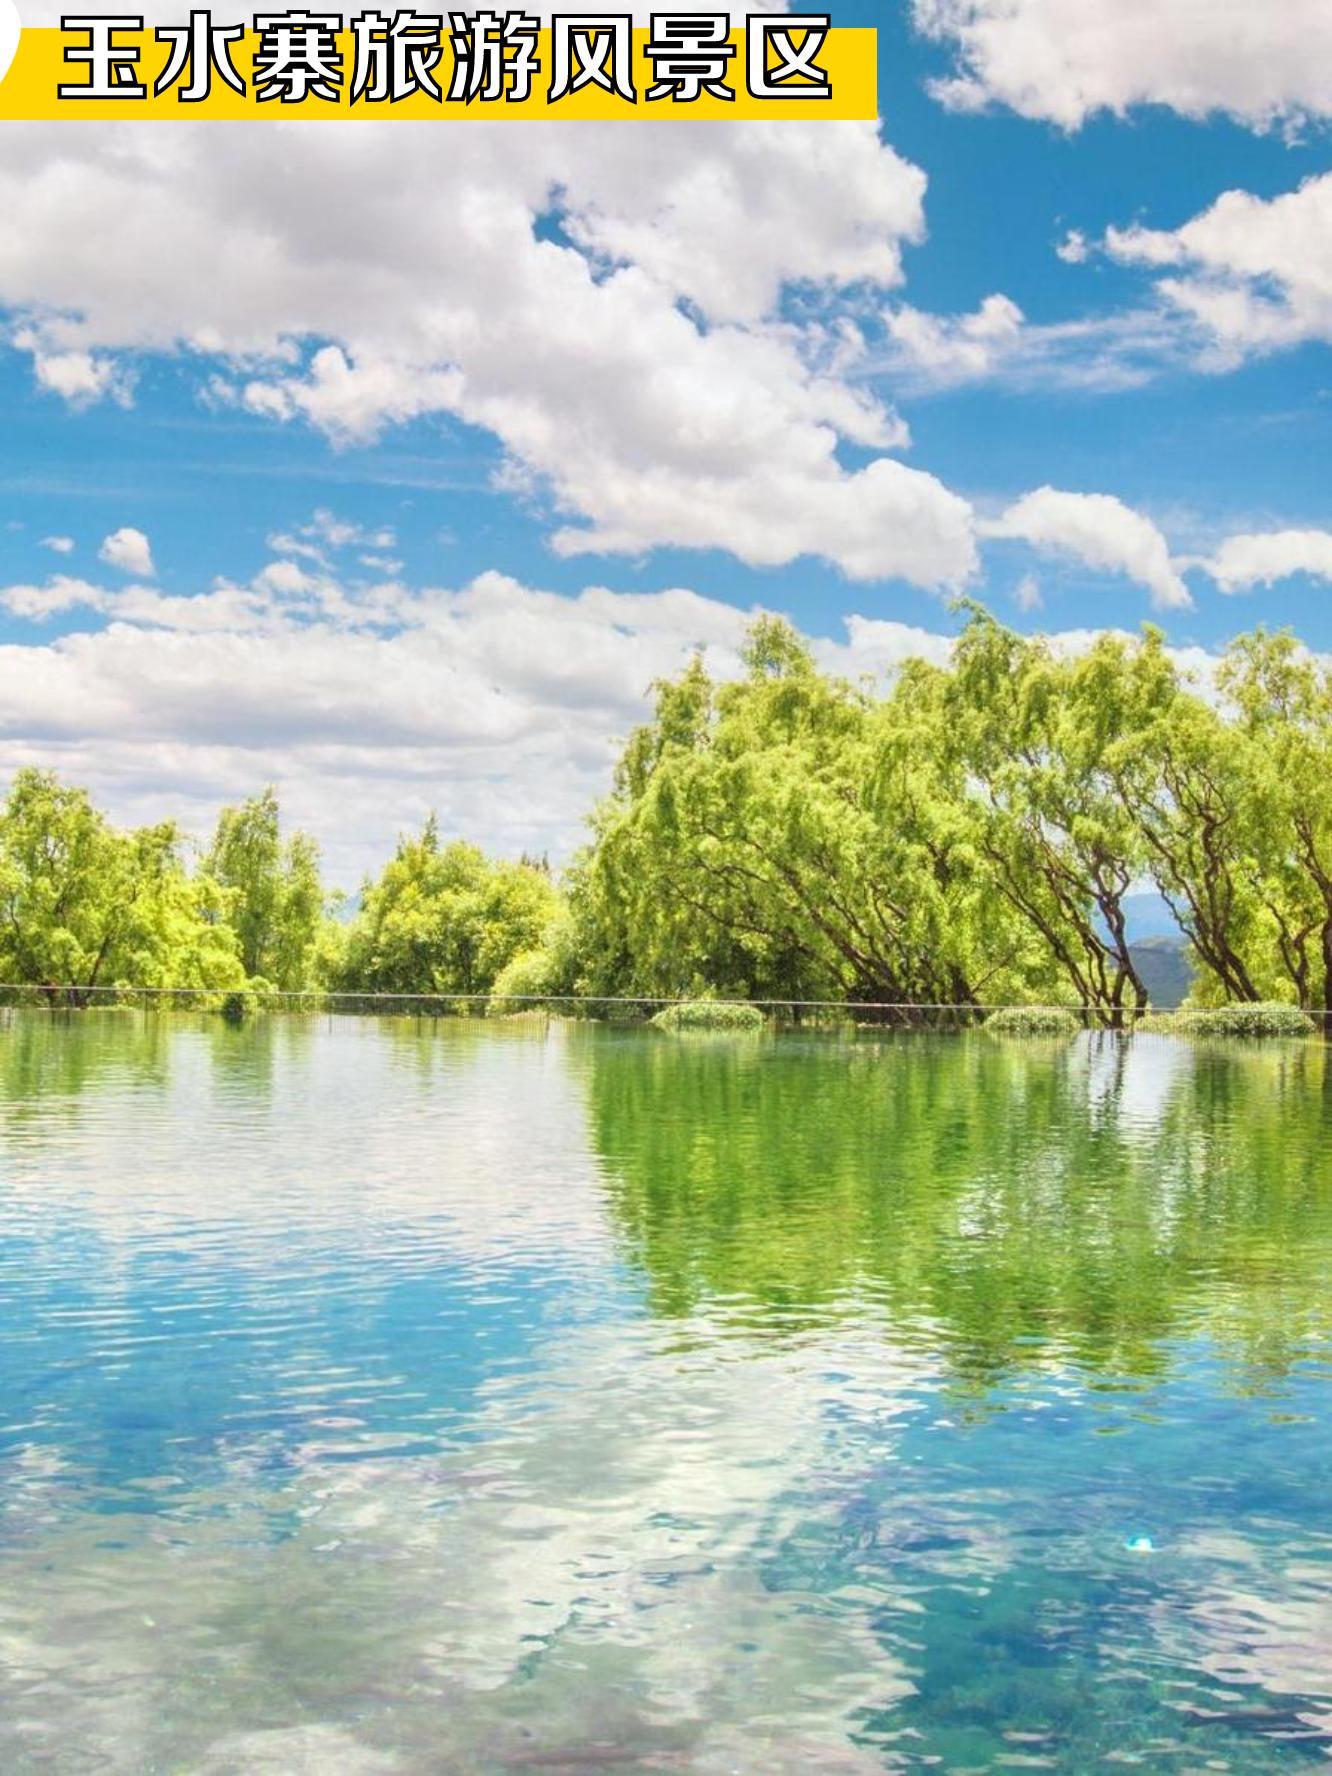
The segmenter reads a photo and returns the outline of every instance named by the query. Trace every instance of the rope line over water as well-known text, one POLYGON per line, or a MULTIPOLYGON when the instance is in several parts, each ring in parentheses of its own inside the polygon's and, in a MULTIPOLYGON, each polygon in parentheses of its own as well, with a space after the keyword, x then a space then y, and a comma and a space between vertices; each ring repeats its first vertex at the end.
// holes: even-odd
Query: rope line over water
MULTIPOLYGON (((543 993, 375 992, 323 989, 307 989, 134 986, 125 984, 87 985, 71 982, 0 982, 0 998, 16 994, 41 1003, 43 1009, 87 1009, 94 1001, 119 1002, 128 1007, 144 1001, 195 1002, 198 1009, 208 1009, 229 998, 247 1000, 254 1009, 306 1013, 341 1012, 385 1015, 400 1007, 446 1014, 451 1008, 509 1006, 518 1009, 623 1009, 642 1014, 697 1002, 697 995, 612 995, 543 993)), ((975 1027, 999 1011, 1029 1012, 1039 1008, 1029 1002, 984 1004, 868 1000, 717 997, 707 1001, 720 1007, 752 1006, 768 1012, 799 1018, 802 1014, 860 1016, 904 1025, 915 1019, 949 1019, 975 1027)), ((1107 1029, 1132 1029, 1149 1019, 1155 1026, 1185 1027, 1205 1014, 1198 1008, 1110 1007, 1083 1002, 1052 1007, 1107 1029)), ((1309 1008, 1304 1014, 1327 1034, 1332 1036, 1332 1012, 1309 1008)))

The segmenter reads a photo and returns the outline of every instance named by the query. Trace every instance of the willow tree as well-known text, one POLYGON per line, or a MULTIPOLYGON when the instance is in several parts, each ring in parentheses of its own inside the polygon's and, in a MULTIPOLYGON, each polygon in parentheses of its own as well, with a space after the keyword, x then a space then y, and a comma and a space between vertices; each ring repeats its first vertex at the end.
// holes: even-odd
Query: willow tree
POLYGON ((1272 995, 1271 972, 1264 959, 1270 947, 1269 922, 1254 870, 1255 829, 1252 787, 1255 756, 1252 741, 1196 690, 1181 681, 1165 652, 1162 633, 1148 628, 1140 645, 1127 654, 1125 666, 1139 684, 1135 706, 1139 717, 1105 752, 1105 768, 1141 836, 1147 870, 1189 943, 1200 974, 1199 989, 1203 998, 1252 1002, 1272 995))
POLYGON ((62 784, 54 773, 27 768, 18 773, 0 815, 0 972, 5 980, 65 989, 64 998, 88 1004, 100 990, 116 986, 184 987, 226 991, 243 984, 243 972, 233 936, 226 925, 226 895, 207 874, 188 875, 182 859, 183 841, 170 822, 129 832, 116 830, 92 804, 86 791, 62 784))
POLYGON ((324 913, 318 846, 300 831, 284 839, 277 796, 271 787, 240 805, 222 809, 205 863, 206 872, 228 891, 228 919, 236 935, 247 976, 262 979, 284 990, 299 990, 311 984, 324 913))
POLYGON ((1258 631, 1233 643, 1218 678, 1222 689, 1234 701, 1247 769, 1246 812, 1250 830, 1250 875, 1255 893, 1270 923, 1273 967, 1283 989, 1303 1007, 1332 1013, 1332 671, 1318 666, 1292 635, 1258 631))
POLYGON ((967 808, 933 728, 943 717, 941 701, 928 681, 882 703, 866 689, 818 672, 809 652, 785 623, 764 618, 751 631, 741 680, 714 686, 697 660, 675 681, 658 686, 654 718, 633 736, 618 767, 613 794, 597 813, 594 844, 581 869, 576 900, 594 979, 625 991, 667 995, 710 987, 723 993, 783 999, 831 997, 883 1004, 975 1003, 987 981, 1012 962, 1022 947, 1009 918, 986 908, 967 808))
POLYGON ((1149 996, 1132 955, 1124 901, 1147 872, 1151 853, 1119 781, 1126 762, 1178 688, 1156 638, 1136 643, 1108 634, 1076 657, 1057 655, 1044 639, 1020 637, 977 608, 958 642, 946 697, 948 742, 965 766, 970 796, 978 811, 979 847, 996 894, 1029 924, 1077 997, 1113 1028, 1147 1006, 1149 996))
POLYGON ((517 956, 541 949, 565 910, 562 896, 545 869, 530 864, 491 860, 475 846, 460 842, 441 844, 433 817, 418 836, 404 838, 377 881, 366 883, 359 913, 347 937, 337 984, 346 990, 400 994, 479 995, 489 993, 501 973, 517 956))

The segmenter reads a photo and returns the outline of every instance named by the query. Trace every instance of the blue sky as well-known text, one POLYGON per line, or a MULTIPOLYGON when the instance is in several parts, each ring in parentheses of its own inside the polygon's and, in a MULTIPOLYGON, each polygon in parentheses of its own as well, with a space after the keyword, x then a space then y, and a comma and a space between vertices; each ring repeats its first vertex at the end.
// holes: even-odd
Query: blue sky
POLYGON ((1332 514, 1328 497, 1332 238, 1332 25, 1306 0, 1207 25, 1185 0, 918 0, 838 9, 836 22, 879 27, 881 129, 877 141, 854 125, 307 129, 0 125, 0 544, 0 670, 11 687, 0 766, 44 759, 89 783, 125 819, 176 811, 202 829, 219 801, 272 778, 347 879, 427 807, 497 846, 569 845, 650 680, 699 644, 727 671, 747 610, 787 611, 839 669, 883 670, 955 629, 949 598, 966 590, 1019 626, 1065 632, 1157 621, 1192 663, 1252 623, 1292 624, 1315 649, 1331 649, 1332 514))

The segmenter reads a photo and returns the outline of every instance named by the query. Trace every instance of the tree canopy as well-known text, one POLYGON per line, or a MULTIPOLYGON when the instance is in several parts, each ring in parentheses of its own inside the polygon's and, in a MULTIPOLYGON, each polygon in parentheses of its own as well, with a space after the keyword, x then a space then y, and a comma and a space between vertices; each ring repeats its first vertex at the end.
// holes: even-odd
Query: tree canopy
POLYGON ((1129 897, 1153 886, 1168 904, 1190 953, 1197 1005, 1281 1003, 1332 1013, 1332 675, 1291 636, 1260 631, 1237 639, 1205 681, 1184 674, 1158 630, 1100 636, 1077 650, 1014 632, 973 606, 946 663, 907 660, 886 683, 830 675, 789 624, 766 616, 752 625, 740 675, 716 682, 698 657, 654 688, 651 716, 627 738, 607 796, 590 816, 588 841, 560 881, 543 860, 492 858, 462 839, 444 840, 433 817, 365 884, 352 922, 331 919, 313 839, 284 831, 272 788, 221 812, 211 843, 194 858, 174 824, 119 832, 79 790, 38 769, 19 772, 0 816, 0 964, 7 979, 92 990, 113 983, 231 989, 238 984, 475 999, 725 997, 897 1007, 1085 1004, 1111 1029, 1137 1019, 1151 997, 1129 926, 1129 897))
POLYGON ((244 970, 227 917, 227 894, 207 872, 188 873, 183 860, 183 840, 171 822, 121 833, 112 827, 82 790, 62 785, 50 771, 21 769, 0 814, 0 975, 9 982, 70 987, 77 998, 90 999, 97 989, 120 985, 228 990, 244 983, 244 970))
POLYGON ((946 666, 910 660, 885 691, 826 675, 787 625, 764 618, 752 630, 744 678, 714 685, 697 659, 675 680, 656 686, 654 716, 630 738, 572 883, 586 977, 598 990, 681 995, 707 986, 736 996, 845 999, 906 1005, 999 1003, 1058 997, 1088 1006, 1115 1028, 1150 1003, 1127 923, 1128 897, 1153 885, 1170 905, 1191 953, 1201 1002, 1280 1000, 1332 1012, 1332 678, 1291 636, 1254 633, 1229 648, 1213 683, 1189 682, 1151 626, 1138 639, 1109 633, 1076 653, 1015 633, 975 606, 946 666))
POLYGON ((489 860, 479 848, 463 842, 441 843, 433 816, 418 837, 404 838, 377 881, 365 884, 360 913, 352 928, 336 976, 336 984, 353 991, 398 994, 430 993, 463 996, 488 995, 500 974, 519 956, 538 950, 562 909, 561 895, 545 869, 527 862, 512 863, 489 860))
POLYGON ((314 984, 316 953, 325 910, 318 848, 309 836, 299 831, 284 841, 276 793, 271 786, 239 806, 222 809, 204 869, 227 893, 227 921, 234 932, 246 977, 266 981, 283 990, 300 990, 314 984))

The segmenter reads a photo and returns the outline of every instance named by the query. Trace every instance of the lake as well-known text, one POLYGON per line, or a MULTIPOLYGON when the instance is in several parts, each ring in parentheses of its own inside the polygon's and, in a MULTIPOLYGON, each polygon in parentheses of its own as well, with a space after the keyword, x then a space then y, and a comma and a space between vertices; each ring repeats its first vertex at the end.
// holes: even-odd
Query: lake
POLYGON ((1085 1036, 1063 1046, 923 1035, 691 1039, 583 1025, 273 1017, 236 1031, 211 1018, 0 1012, 0 1770, 69 1773, 692 1772, 770 1776, 915 1770, 1297 1771, 1326 1768, 1332 1744, 1332 1073, 1322 1044, 1255 1046, 1085 1036))

